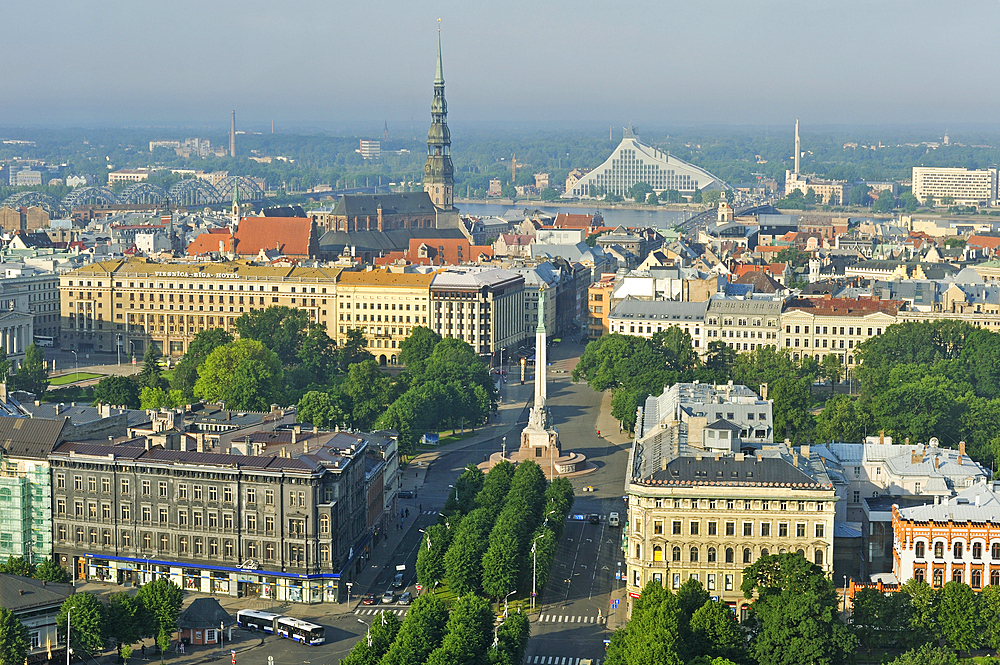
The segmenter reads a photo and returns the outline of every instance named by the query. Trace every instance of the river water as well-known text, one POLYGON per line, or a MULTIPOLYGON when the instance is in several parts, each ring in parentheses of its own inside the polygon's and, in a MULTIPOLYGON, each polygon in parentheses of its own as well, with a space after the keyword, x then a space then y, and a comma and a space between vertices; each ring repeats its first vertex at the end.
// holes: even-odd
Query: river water
POLYGON ((604 216, 604 226, 649 227, 660 229, 669 229, 695 215, 697 211, 657 210, 602 208, 596 205, 592 208, 580 206, 542 206, 531 203, 513 205, 470 203, 459 203, 455 205, 462 213, 479 217, 498 216, 511 209, 522 210, 538 210, 554 215, 558 213, 585 214, 599 212, 604 216))

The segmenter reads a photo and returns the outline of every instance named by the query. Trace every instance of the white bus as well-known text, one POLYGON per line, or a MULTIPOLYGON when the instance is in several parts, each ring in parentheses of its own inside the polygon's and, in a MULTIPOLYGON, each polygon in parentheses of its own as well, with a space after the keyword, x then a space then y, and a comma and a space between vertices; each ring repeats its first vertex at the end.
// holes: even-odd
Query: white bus
POLYGON ((293 639, 295 641, 310 645, 319 645, 325 643, 325 630, 323 626, 286 616, 283 616, 276 619, 275 623, 276 633, 283 638, 293 639))
POLYGON ((253 631, 261 630, 267 633, 275 633, 275 620, 280 618, 281 615, 274 613, 251 610, 240 610, 237 614, 237 625, 241 628, 253 631))
POLYGON ((37 347, 55 347, 55 342, 54 337, 50 336, 34 335, 33 339, 34 343, 37 347))

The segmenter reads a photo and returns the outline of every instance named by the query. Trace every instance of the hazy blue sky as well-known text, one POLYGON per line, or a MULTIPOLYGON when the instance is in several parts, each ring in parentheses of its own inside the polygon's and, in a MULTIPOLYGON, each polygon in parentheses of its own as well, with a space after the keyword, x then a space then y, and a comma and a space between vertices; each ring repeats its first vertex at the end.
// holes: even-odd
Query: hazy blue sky
POLYGON ((423 2, 320 0, 253 1, 204 0, 68 2, 59 0, 10 3, 5 11, 3 93, 0 97, 0 125, 170 125, 196 123, 226 127, 230 109, 236 109, 240 126, 314 122, 330 127, 428 122, 436 43, 436 18, 442 18, 445 74, 450 115, 454 122, 543 121, 570 126, 587 125, 762 124, 785 124, 800 116, 804 124, 940 123, 945 126, 995 123, 1000 91, 996 75, 995 46, 1000 29, 1000 1, 786 0, 607 1, 539 2, 532 0, 423 2))

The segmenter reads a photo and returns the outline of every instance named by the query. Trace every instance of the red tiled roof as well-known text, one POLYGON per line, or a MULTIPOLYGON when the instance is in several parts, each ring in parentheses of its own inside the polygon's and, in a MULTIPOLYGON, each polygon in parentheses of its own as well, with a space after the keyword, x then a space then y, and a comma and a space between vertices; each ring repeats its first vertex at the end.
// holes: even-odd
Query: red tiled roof
POLYGON ((784 311, 797 310, 807 311, 815 315, 826 316, 856 316, 860 317, 879 312, 895 315, 903 305, 903 301, 891 300, 881 300, 865 298, 852 299, 842 298, 820 297, 822 298, 795 298, 788 300, 784 311))
POLYGON ((410 238, 409 247, 405 254, 407 259, 415 264, 424 265, 457 265, 471 261, 475 258, 470 250, 469 240, 465 238, 436 238, 430 239, 410 238), (420 245, 426 245, 428 249, 428 256, 420 257, 420 245))
POLYGON ((985 236, 977 235, 973 235, 968 238, 966 245, 970 247, 977 247, 991 249, 996 249, 1000 244, 1000 237, 985 236))
POLYGON ((227 228, 219 230, 213 230, 199 235, 188 245, 187 252, 188 256, 198 256, 220 251, 220 243, 223 243, 223 252, 228 252, 232 251, 232 239, 227 228), (226 231, 224 236, 218 231, 226 231))
POLYGON ((313 221, 307 218, 257 217, 246 217, 241 220, 235 236, 237 241, 235 250, 238 255, 245 256, 256 255, 262 250, 276 249, 287 256, 302 257, 310 256, 313 221))
POLYGON ((594 215, 582 214, 558 213, 554 221, 554 227, 559 228, 578 228, 587 229, 594 225, 594 215))

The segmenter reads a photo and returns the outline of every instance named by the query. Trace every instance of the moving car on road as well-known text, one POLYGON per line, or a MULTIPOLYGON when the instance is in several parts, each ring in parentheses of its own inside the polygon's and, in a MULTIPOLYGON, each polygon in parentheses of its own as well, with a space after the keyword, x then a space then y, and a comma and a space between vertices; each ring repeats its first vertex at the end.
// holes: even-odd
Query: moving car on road
POLYGON ((405 591, 401 596, 399 600, 399 605, 410 605, 412 601, 412 597, 411 592, 405 591))
POLYGON ((376 597, 374 593, 367 593, 363 598, 362 604, 367 605, 374 605, 378 602, 376 597))
POLYGON ((384 604, 389 604, 395 602, 395 594, 390 590, 384 593, 380 601, 384 604))

